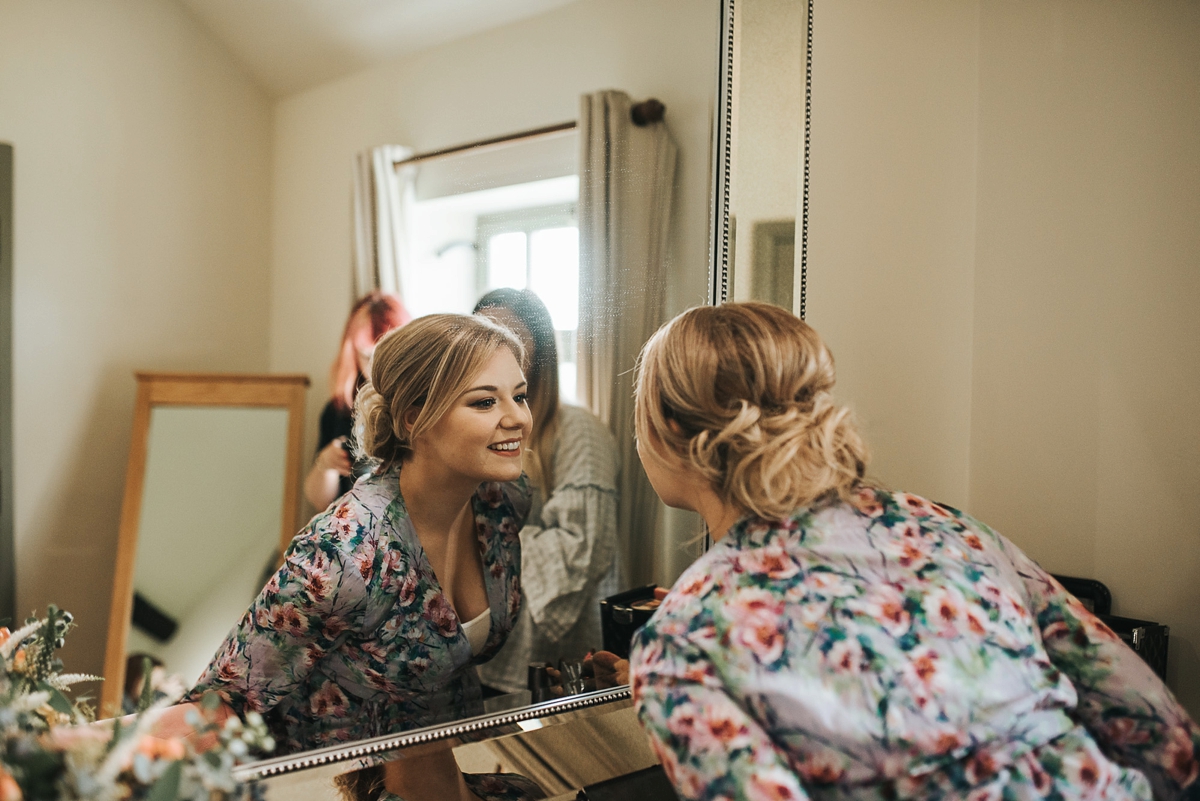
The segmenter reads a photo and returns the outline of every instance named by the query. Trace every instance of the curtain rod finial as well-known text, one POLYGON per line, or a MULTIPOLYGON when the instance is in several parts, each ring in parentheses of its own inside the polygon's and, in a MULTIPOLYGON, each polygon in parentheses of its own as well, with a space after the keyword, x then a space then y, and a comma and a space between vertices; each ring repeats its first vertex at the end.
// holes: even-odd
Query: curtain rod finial
POLYGON ((631 110, 631 118, 633 123, 640 127, 659 122, 663 119, 665 111, 665 105, 658 100, 652 98, 634 105, 631 110))

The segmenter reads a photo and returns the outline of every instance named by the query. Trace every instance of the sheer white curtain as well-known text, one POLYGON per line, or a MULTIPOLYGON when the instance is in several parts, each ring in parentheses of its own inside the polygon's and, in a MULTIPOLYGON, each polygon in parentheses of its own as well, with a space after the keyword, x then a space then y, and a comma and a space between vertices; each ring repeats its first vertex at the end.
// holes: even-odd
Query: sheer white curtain
POLYGON ((578 397, 609 427, 616 439, 621 466, 618 532, 624 584, 646 584, 653 578, 655 526, 660 506, 635 453, 633 417, 633 370, 638 350, 663 321, 667 239, 677 152, 663 121, 637 127, 631 120, 631 100, 624 92, 609 90, 582 96, 579 126, 581 146, 578 217, 580 244, 580 304, 578 397))
POLYGON ((407 229, 409 213, 414 196, 414 187, 417 168, 413 166, 395 168, 394 163, 411 155, 411 148, 394 145, 385 145, 357 154, 355 161, 353 195, 354 239, 354 296, 361 297, 375 288, 403 297, 401 271, 409 259, 407 229))

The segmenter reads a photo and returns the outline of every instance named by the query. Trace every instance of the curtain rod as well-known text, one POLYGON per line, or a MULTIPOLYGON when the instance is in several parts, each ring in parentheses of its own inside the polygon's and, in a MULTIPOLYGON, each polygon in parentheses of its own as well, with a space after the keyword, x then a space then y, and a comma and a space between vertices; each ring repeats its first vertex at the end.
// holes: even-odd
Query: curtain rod
MULTIPOLYGON (((518 141, 529 140, 561 134, 577 129, 578 125, 576 121, 565 122, 446 148, 417 154, 407 158, 394 161, 393 166, 398 167, 455 154, 466 151, 493 147, 518 141)), ((642 127, 662 120, 666 107, 656 99, 650 99, 631 107, 631 119, 635 125, 642 127)))

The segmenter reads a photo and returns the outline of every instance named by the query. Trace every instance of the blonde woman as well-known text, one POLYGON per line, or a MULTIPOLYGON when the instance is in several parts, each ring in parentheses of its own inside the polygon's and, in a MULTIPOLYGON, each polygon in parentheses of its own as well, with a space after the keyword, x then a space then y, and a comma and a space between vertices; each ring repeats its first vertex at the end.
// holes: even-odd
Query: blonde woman
POLYGON ((356 398, 357 440, 376 468, 296 536, 281 567, 229 636, 189 696, 194 700, 207 690, 216 691, 236 713, 265 712, 285 752, 310 749, 426 725, 482 711, 479 682, 473 666, 495 655, 513 626, 519 608, 520 530, 529 509, 529 495, 520 462, 531 427, 520 343, 507 330, 481 317, 431 314, 392 332, 377 343, 370 378, 356 398))
POLYGON ((779 308, 747 302, 690 310, 666 325, 645 346, 638 370, 636 417, 639 453, 656 492, 670 505, 696 510, 705 518, 715 545, 680 578, 652 620, 637 634, 630 667, 637 711, 681 797, 692 799, 896 798, 901 799, 1167 799, 1196 796, 1198 729, 1153 672, 1106 627, 1009 541, 962 513, 914 495, 875 488, 864 480, 867 452, 847 412, 829 395, 834 383, 833 359, 813 328, 779 308))
POLYGON ((525 348, 533 424, 527 463, 534 496, 527 525, 522 529, 522 611, 505 647, 478 672, 485 685, 507 693, 525 689, 530 662, 558 663, 560 659, 580 659, 601 644, 599 600, 618 591, 616 548, 618 462, 613 438, 605 425, 584 408, 560 402, 555 331, 550 313, 540 299, 531 291, 506 288, 487 293, 477 304, 474 311, 508 327, 525 348))

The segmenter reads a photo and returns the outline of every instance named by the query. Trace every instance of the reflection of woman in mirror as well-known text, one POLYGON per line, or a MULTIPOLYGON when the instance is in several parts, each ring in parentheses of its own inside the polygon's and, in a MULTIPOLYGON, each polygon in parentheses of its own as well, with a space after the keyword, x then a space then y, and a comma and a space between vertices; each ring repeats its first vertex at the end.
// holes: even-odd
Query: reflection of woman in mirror
POLYGON ((354 465, 350 443, 354 400, 361 385, 365 382, 375 345, 386 333, 407 323, 411 318, 397 296, 374 290, 358 301, 350 311, 337 356, 330 373, 330 397, 321 414, 316 458, 304 484, 305 496, 317 511, 323 510, 336 498, 348 491, 361 472, 361 467, 354 465))
POLYGON ((1197 777, 1200 730, 1140 657, 1012 543, 963 513, 911 494, 881 490, 863 480, 867 452, 846 410, 832 399, 833 359, 814 329, 780 308, 751 303, 692 309, 664 326, 645 346, 638 371, 636 418, 639 452, 657 494, 669 505, 697 510, 716 544, 683 574, 650 622, 636 636, 630 664, 635 704, 666 769, 683 798, 825 797, 1138 799, 1175 798, 1197 777))
POLYGON ((430 314, 384 336, 376 349, 369 382, 359 392, 356 417, 361 449, 376 465, 345 496, 311 521, 290 544, 285 561, 226 640, 189 697, 214 689, 239 714, 251 709, 266 714, 285 752, 314 748, 482 713, 480 685, 473 665, 491 657, 503 643, 516 618, 519 603, 520 531, 528 510, 529 494, 520 463, 531 428, 519 342, 505 329, 481 317, 430 314))
POLYGON ((557 663, 560 658, 579 659, 601 644, 599 600, 618 590, 616 565, 617 459, 613 439, 605 426, 582 407, 560 403, 555 332, 550 313, 533 292, 499 288, 482 297, 474 310, 511 329, 524 344, 527 359, 528 395, 534 423, 525 462, 534 492, 530 518, 521 532, 523 605, 518 621, 504 649, 479 671, 485 685, 508 692, 525 689, 530 662, 557 663))
POLYGON ((450 747, 438 748, 414 755, 406 753, 399 758, 335 777, 334 782, 345 801, 535 801, 546 798, 544 790, 536 783, 522 775, 514 773, 466 774, 461 772, 450 747))

